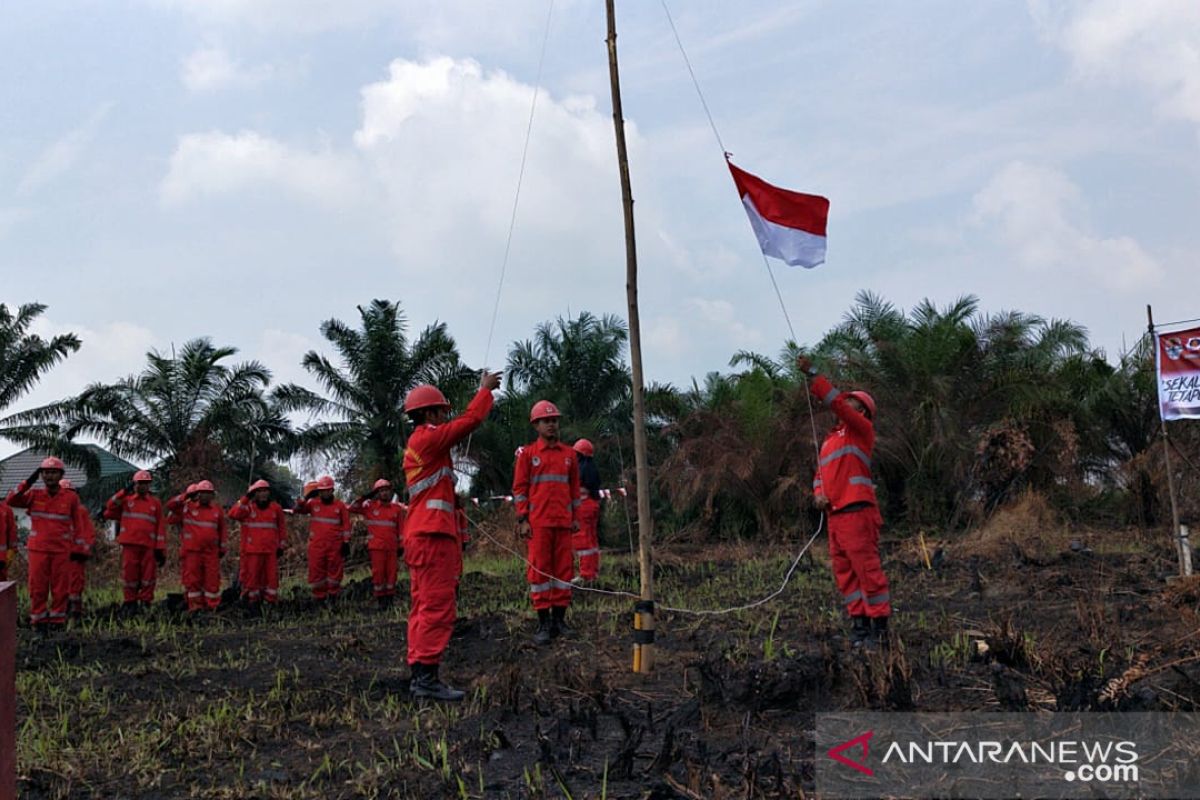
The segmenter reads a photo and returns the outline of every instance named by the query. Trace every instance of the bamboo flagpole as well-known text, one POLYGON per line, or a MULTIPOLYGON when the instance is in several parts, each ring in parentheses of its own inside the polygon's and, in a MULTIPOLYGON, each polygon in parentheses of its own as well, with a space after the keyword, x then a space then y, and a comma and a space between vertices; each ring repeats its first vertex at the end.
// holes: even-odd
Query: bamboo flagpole
MULTIPOLYGON (((1160 407, 1159 412, 1160 416, 1161 434, 1172 516, 1172 537, 1176 546, 1182 576, 1192 575, 1190 546, 1185 529, 1181 527, 1176 489, 1174 479, 1166 420, 1160 407)), ((1151 305, 1146 306, 1149 333, 1151 344, 1155 351, 1155 380, 1160 380, 1158 373, 1158 343, 1154 325, 1151 305)))
POLYGON ((645 421, 644 382, 642 363, 637 287, 637 261, 632 194, 621 101, 616 42, 615 0, 606 0, 607 46, 617 154, 622 193, 626 251, 626 281, 632 374, 632 389, 639 542, 640 602, 635 606, 633 672, 647 674, 653 669, 654 601, 651 545, 653 534, 649 486, 649 475, 645 421))

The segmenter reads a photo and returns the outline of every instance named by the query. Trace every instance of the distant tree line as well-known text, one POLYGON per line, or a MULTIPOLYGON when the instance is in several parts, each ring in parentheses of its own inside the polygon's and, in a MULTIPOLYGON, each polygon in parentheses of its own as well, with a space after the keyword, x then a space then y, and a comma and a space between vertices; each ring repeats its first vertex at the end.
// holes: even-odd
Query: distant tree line
MULTIPOLYGON (((874 472, 884 513, 893 526, 963 528, 1028 488, 1040 492, 1071 518, 1106 524, 1160 525, 1167 512, 1151 348, 1147 339, 1112 362, 1090 344, 1081 325, 1019 312, 984 313, 970 295, 941 308, 926 300, 907 312, 865 291, 836 328, 806 350, 836 385, 868 389, 880 404, 874 472)), ((360 308, 355 325, 331 318, 319 326, 330 352, 308 351, 301 363, 319 388, 273 384, 270 369, 257 362, 235 362, 237 350, 200 337, 169 353, 149 352, 140 373, 83 388, 80 394, 0 419, 0 435, 14 442, 47 449, 92 470, 98 465, 80 440, 96 440, 115 454, 153 470, 164 492, 204 477, 233 494, 256 478, 271 479, 284 499, 299 486, 288 465, 316 459, 355 491, 384 476, 401 481, 402 454, 410 427, 402 412, 404 395, 417 383, 435 383, 461 409, 474 391, 479 371, 465 364, 444 322, 426 326, 413 338, 399 302, 377 299, 360 308)), ((647 387, 655 514, 665 531, 699 540, 738 537, 784 538, 811 524, 808 502, 815 448, 833 418, 808 396, 794 362, 801 348, 790 342, 775 356, 744 351, 688 388, 658 383, 647 387)), ((562 410, 564 439, 590 438, 606 485, 633 487, 632 411, 626 325, 621 318, 584 313, 539 324, 529 340, 514 342, 508 351, 505 386, 488 423, 464 445, 458 459, 474 495, 503 495, 509 491, 515 450, 532 439, 527 413, 535 399, 551 399, 562 410)), ((73 334, 44 339, 28 331, 45 306, 29 303, 14 310, 0 304, 0 413, 82 344, 73 334)), ((1171 429, 1186 515, 1200 513, 1200 433, 1195 425, 1175 423, 1171 429)))

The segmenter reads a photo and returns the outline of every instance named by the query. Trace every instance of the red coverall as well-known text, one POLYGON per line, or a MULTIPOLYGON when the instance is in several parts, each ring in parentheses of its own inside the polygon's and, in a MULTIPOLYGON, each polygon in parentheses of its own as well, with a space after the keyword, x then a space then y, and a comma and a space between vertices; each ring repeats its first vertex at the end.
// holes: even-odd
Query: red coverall
POLYGON ((189 612, 218 608, 220 601, 220 559, 226 549, 227 529, 225 515, 221 507, 213 502, 207 508, 195 500, 189 500, 182 494, 168 501, 169 521, 181 526, 181 540, 182 580, 189 612))
POLYGON ((23 480, 5 501, 10 507, 27 509, 31 520, 31 531, 26 543, 28 559, 28 578, 31 608, 31 623, 65 624, 70 581, 69 555, 74 547, 75 523, 78 517, 79 498, 75 492, 60 487, 53 495, 46 488, 31 488, 23 480), (48 598, 53 598, 48 610, 47 605, 48 598))
POLYGON ((315 598, 335 597, 340 594, 344 568, 341 546, 350 541, 350 521, 348 507, 336 498, 327 503, 318 498, 296 502, 293 513, 311 515, 307 552, 308 570, 308 581, 315 598))
POLYGON ((236 502, 229 512, 229 518, 240 522, 240 546, 239 579, 242 597, 253 605, 264 599, 269 603, 276 603, 278 599, 278 574, 277 551, 282 548, 287 537, 286 518, 282 508, 273 500, 264 508, 244 497, 236 502))
POLYGON ((481 388, 461 415, 442 425, 425 424, 416 428, 410 437, 404 455, 404 467, 409 493, 409 510, 405 530, 405 559, 410 575, 411 606, 408 623, 408 664, 438 665, 451 636, 456 618, 457 587, 462 568, 462 548, 455 516, 455 485, 451 449, 485 421, 493 405, 492 392, 481 388))
MULTIPOLYGON (((77 510, 74 526, 75 532, 72 551, 89 557, 95 541, 95 531, 91 516, 84 505, 80 503, 77 510)), ((70 579, 68 593, 68 614, 81 615, 83 610, 82 596, 86 585, 86 561, 72 560, 67 563, 70 579)))
POLYGON ((17 528, 14 514, 7 504, 0 502, 0 581, 7 580, 8 565, 16 553, 17 543, 17 528))
POLYGON ((829 499, 828 534, 832 566, 837 587, 851 616, 890 617, 889 589, 887 579, 882 569, 878 546, 882 519, 878 509, 871 473, 871 462, 875 438, 873 421, 850 405, 848 395, 833 387, 825 377, 819 375, 811 382, 811 392, 834 411, 839 420, 822 445, 818 467, 813 484, 814 495, 824 495, 829 499))
POLYGON ((382 503, 371 498, 365 501, 357 500, 349 506, 349 512, 364 516, 368 532, 368 549, 371 561, 373 594, 376 598, 394 596, 396 592, 398 553, 403 547, 403 533, 407 507, 397 502, 382 503))
POLYGON ((527 579, 534 610, 570 606, 574 560, 572 534, 580 501, 577 455, 573 449, 561 442, 548 443, 540 438, 518 453, 514 472, 513 497, 518 516, 527 518, 533 530, 528 549, 527 579))
POLYGON ((153 601, 157 570, 155 551, 166 552, 166 519, 161 502, 156 498, 148 494, 143 497, 134 493, 128 494, 122 490, 107 501, 104 511, 104 519, 118 521, 119 529, 117 541, 122 547, 122 570, 124 585, 124 599, 126 603, 139 602, 149 604, 153 601))
POLYGON ((598 537, 598 525, 600 514, 600 503, 590 496, 582 499, 577 513, 580 529, 573 533, 572 537, 575 554, 579 559, 579 576, 586 580, 597 579, 600 560, 600 549, 598 537))

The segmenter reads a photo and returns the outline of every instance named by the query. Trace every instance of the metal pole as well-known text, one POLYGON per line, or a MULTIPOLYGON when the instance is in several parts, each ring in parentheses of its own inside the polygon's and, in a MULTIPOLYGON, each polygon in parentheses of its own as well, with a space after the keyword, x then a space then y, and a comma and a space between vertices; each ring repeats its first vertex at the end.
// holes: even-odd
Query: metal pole
POLYGON ((637 261, 634 226, 633 202, 621 100, 616 41, 615 1, 606 0, 607 44, 615 135, 622 194, 626 243, 628 320, 630 336, 635 461, 639 531, 640 601, 635 612, 635 638, 634 671, 645 674, 651 671, 653 663, 654 600, 651 544, 653 535, 645 422, 644 387, 637 291, 637 261))
MULTIPOLYGON (((1186 574, 1187 564, 1190 560, 1190 553, 1184 554, 1184 548, 1188 546, 1181 537, 1179 511, 1170 453, 1168 433, 1165 419, 1160 408, 1159 412, 1160 416, 1161 434, 1172 516, 1172 524, 1171 535, 1176 547, 1180 566, 1181 574, 1186 574)), ((1157 365, 1157 352, 1158 344, 1155 332, 1151 307, 1148 303, 1146 308, 1151 345, 1155 350, 1155 360, 1157 365)))

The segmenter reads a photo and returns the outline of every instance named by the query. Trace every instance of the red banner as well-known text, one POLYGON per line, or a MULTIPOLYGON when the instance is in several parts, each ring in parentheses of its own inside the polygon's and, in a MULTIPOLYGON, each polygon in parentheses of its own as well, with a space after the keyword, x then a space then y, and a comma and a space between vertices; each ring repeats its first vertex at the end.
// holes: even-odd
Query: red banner
POLYGON ((1200 327, 1180 331, 1156 333, 1156 364, 1161 418, 1167 421, 1182 419, 1200 419, 1200 327))

